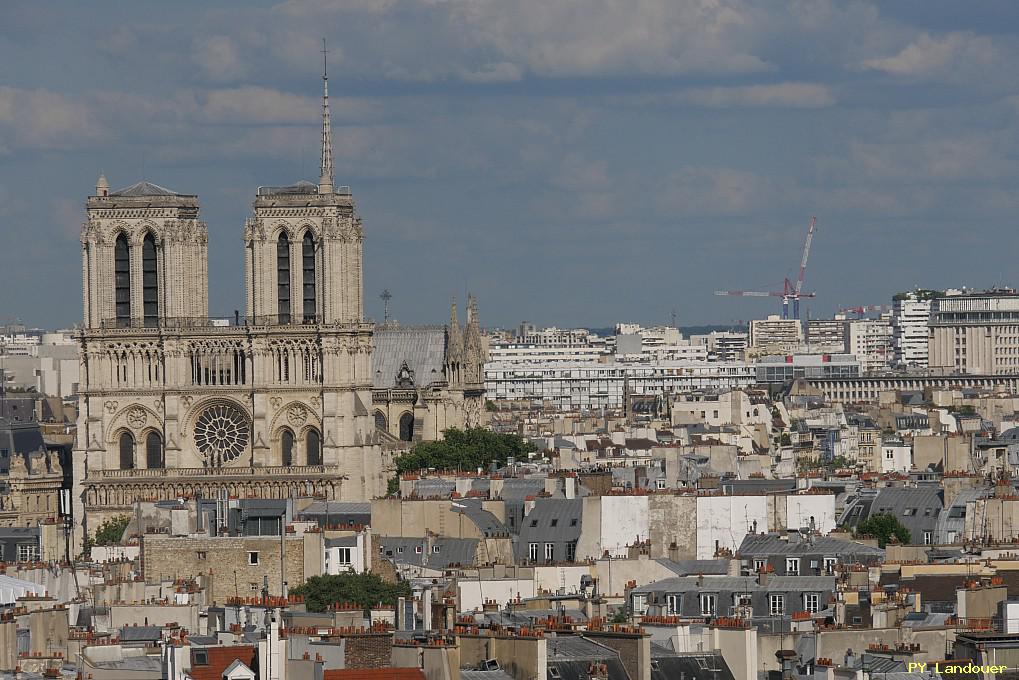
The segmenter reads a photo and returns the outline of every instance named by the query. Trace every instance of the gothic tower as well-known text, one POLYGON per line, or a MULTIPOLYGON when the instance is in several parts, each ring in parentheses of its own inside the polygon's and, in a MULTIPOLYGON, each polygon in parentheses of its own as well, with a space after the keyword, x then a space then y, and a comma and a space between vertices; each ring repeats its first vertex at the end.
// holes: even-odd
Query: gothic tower
POLYGON ((145 181, 111 193, 105 176, 100 176, 96 186, 96 195, 87 199, 87 220, 81 233, 82 253, 84 325, 89 328, 114 327, 120 328, 164 325, 167 318, 194 318, 207 316, 207 227, 198 218, 199 205, 197 196, 181 194, 145 181))

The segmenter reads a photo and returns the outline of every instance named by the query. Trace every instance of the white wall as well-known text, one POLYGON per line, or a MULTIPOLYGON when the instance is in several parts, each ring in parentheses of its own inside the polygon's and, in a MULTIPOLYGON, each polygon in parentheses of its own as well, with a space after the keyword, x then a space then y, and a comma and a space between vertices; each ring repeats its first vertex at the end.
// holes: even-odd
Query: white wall
POLYGON ((627 554, 627 546, 638 540, 645 541, 649 539, 649 498, 645 496, 601 496, 601 526, 600 545, 601 551, 607 550, 611 556, 624 558, 627 554))
POLYGON ((912 446, 907 444, 886 445, 881 446, 881 456, 882 472, 908 472, 912 467, 912 446))
POLYGON ((463 578, 457 580, 460 602, 460 611, 468 611, 481 610, 484 600, 494 600, 502 607, 517 597, 525 598, 534 597, 536 593, 535 581, 531 579, 502 579, 494 580, 463 578))
POLYGON ((554 592, 565 586, 565 593, 579 592, 581 576, 592 575, 594 568, 585 564, 578 566, 538 566, 534 567, 535 575, 535 584, 537 589, 554 592))
POLYGON ((835 506, 835 495, 831 494, 817 495, 790 495, 786 497, 787 505, 786 504, 787 529, 797 529, 810 526, 810 518, 814 517, 816 530, 823 534, 831 532, 836 527, 835 506))
POLYGON ((755 520, 758 524, 758 530, 768 526, 767 497, 761 496, 705 496, 697 498, 697 559, 711 559, 715 556, 716 542, 719 548, 727 548, 735 553, 755 520))
POLYGON ((357 547, 349 547, 351 564, 340 564, 340 547, 328 547, 324 549, 324 571, 326 574, 335 575, 346 572, 350 570, 360 573, 366 571, 366 566, 365 543, 363 534, 357 534, 357 547))

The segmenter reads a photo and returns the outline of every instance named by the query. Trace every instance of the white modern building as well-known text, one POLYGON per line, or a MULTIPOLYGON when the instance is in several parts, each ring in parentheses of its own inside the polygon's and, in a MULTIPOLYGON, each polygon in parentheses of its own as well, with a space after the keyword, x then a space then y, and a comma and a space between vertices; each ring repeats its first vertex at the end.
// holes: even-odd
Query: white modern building
POLYGON ((998 289, 989 291, 937 298, 933 302, 930 325, 929 362, 931 368, 946 373, 962 373, 984 375, 1019 373, 1019 295, 1013 289, 998 289))
POLYGON ((776 315, 770 315, 766 318, 753 320, 750 323, 749 343, 751 348, 758 352, 779 351, 796 351, 804 342, 803 328, 800 321, 796 319, 784 319, 776 315))
POLYGON ((884 315, 877 319, 861 319, 849 321, 846 336, 847 351, 859 360, 862 373, 879 373, 890 368, 894 355, 891 319, 890 315, 884 315))
POLYGON ((705 388, 740 388, 754 384, 756 377, 754 365, 740 362, 688 362, 678 361, 638 362, 608 361, 604 362, 552 361, 525 364, 512 361, 490 360, 485 366, 486 398, 494 400, 525 400, 569 411, 624 407, 624 394, 639 395, 679 394, 705 388))
POLYGON ((708 361, 744 361, 749 342, 749 333, 733 331, 714 331, 708 334, 700 335, 690 335, 691 344, 704 345, 707 349, 708 361))
POLYGON ((932 298, 922 293, 907 293, 895 297, 892 315, 892 328, 894 352, 894 363, 897 367, 914 368, 928 368, 929 322, 932 306, 932 298))

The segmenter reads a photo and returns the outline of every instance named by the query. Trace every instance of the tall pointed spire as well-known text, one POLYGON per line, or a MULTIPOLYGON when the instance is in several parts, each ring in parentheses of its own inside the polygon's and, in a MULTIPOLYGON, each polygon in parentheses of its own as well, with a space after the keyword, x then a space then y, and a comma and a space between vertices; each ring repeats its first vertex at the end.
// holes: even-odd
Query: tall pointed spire
POLYGON ((457 362, 462 361, 463 342, 462 331, 458 320, 457 307, 455 299, 451 302, 451 308, 450 319, 448 327, 448 344, 447 353, 449 360, 457 362))
POLYGON ((333 169, 332 148, 327 67, 327 55, 326 42, 323 37, 323 93, 322 116, 321 149, 321 161, 319 185, 319 194, 333 193, 333 169))

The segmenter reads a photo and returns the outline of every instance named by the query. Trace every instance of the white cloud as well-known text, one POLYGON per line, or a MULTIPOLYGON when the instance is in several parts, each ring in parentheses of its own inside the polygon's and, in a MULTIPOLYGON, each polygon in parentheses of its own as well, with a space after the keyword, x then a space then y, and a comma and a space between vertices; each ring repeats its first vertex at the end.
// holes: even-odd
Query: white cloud
POLYGON ((213 35, 196 40, 192 53, 192 58, 207 79, 214 81, 230 81, 238 79, 244 76, 246 72, 246 66, 237 46, 231 38, 223 35, 213 35))
POLYGON ((713 108, 826 108, 836 104, 836 98, 830 87, 822 84, 797 82, 784 83, 725 87, 696 88, 662 96, 652 95, 644 100, 661 101, 663 100, 683 104, 713 108))
POLYGON ((30 90, 6 87, 0 87, 0 127, 8 127, 11 134, 5 136, 10 142, 10 148, 56 148, 84 146, 104 136, 104 130, 85 107, 78 101, 70 97, 42 89, 30 90))
POLYGON ((864 68, 904 77, 945 80, 950 80, 970 74, 993 65, 999 57, 999 52, 990 38, 969 32, 953 32, 938 36, 922 33, 897 53, 887 57, 868 59, 863 62, 864 68))

